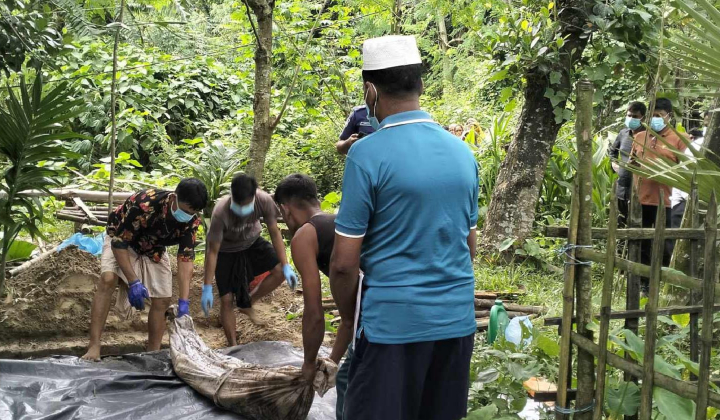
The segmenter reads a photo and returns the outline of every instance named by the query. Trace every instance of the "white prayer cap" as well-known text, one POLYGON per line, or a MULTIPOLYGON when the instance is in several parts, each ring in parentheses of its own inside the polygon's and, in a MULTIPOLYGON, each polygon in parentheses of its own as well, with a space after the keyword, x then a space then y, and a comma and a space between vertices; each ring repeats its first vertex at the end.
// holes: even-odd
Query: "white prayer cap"
POLYGON ((375 38, 366 40, 363 45, 363 70, 367 70, 371 71, 422 63, 416 40, 414 36, 405 36, 394 35, 375 38))

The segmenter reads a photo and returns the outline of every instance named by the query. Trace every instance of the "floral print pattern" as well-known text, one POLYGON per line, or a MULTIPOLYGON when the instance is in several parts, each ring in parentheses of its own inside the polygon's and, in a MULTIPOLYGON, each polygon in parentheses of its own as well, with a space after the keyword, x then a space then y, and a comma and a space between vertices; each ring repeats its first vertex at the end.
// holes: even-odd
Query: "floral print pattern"
POLYGON ((147 256, 155 262, 160 262, 168 246, 178 245, 178 261, 193 262, 195 255, 194 250, 197 230, 201 220, 196 215, 190 222, 180 223, 172 216, 170 196, 173 192, 149 189, 135 193, 111 213, 106 229, 107 234, 111 237, 112 248, 123 249, 132 248, 137 254, 147 256))

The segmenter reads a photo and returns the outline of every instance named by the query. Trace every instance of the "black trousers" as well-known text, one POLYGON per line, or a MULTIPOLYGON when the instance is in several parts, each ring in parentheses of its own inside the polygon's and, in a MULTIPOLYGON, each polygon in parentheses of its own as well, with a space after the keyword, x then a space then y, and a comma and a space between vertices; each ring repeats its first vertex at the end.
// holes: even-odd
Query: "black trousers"
POLYGON ((363 335, 357 340, 354 354, 350 366, 348 387, 345 397, 344 420, 458 420, 466 417, 469 386, 470 363, 474 342, 474 334, 464 337, 438 341, 391 345, 370 343, 363 335))
MULTIPOLYGON (((656 220, 658 207, 649 205, 642 205, 642 228, 654 228, 656 220)), ((652 240, 643 240, 641 243, 641 264, 650 265, 652 257, 652 240)), ((667 267, 669 265, 674 246, 674 241, 670 240, 665 240, 663 252, 663 266, 667 267)), ((649 288, 649 278, 643 277, 641 279, 641 287, 646 293, 649 288)), ((666 212, 665 224, 666 228, 670 228, 672 220, 669 207, 666 212)))
POLYGON ((629 200, 618 199, 618 227, 623 228, 627 227, 627 223, 629 215, 629 200))
POLYGON ((686 207, 686 201, 682 201, 676 205, 672 209, 671 220, 671 224, 672 228, 680 228, 682 223, 682 219, 683 219, 686 207))

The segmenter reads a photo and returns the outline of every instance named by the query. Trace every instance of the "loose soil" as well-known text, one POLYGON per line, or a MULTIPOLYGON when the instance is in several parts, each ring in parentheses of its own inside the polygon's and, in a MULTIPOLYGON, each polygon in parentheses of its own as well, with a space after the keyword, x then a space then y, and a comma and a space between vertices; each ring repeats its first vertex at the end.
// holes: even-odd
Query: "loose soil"
MULTIPOLYGON (((95 284, 99 278, 100 265, 98 258, 75 248, 67 248, 6 282, 10 296, 0 307, 0 358, 37 357, 55 354, 83 354, 87 344, 91 307, 95 284)), ((300 316, 288 321, 288 314, 301 314, 303 306, 302 294, 289 290, 283 283, 280 287, 255 305, 255 310, 267 325, 263 327, 254 326, 244 314, 237 313, 238 344, 258 341, 285 341, 302 348, 302 320, 300 316)), ((147 311, 135 313, 130 320, 121 319, 114 309, 117 292, 114 292, 111 309, 103 336, 103 355, 142 351, 145 345, 147 329, 147 311)), ((211 348, 226 347, 226 340, 219 321, 220 300, 216 293, 210 316, 206 318, 201 308, 201 292, 203 280, 202 267, 196 267, 191 288, 191 300, 190 315, 194 318, 197 331, 211 348)), ((332 345, 332 336, 326 335, 325 345, 332 345)), ((174 294, 177 298, 177 281, 173 282, 174 294)), ((169 344, 166 334, 164 345, 169 344)), ((176 268, 173 260, 173 273, 176 268)))

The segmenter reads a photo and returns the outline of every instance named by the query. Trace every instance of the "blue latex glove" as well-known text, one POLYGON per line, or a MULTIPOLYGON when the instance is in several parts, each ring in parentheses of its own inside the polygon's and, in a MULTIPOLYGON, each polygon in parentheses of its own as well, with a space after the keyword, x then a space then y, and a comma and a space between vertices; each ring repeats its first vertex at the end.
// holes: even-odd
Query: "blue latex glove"
POLYGON ((144 299, 149 298, 149 293, 147 289, 141 282, 139 279, 137 279, 129 283, 128 299, 131 306, 138 310, 144 310, 144 299))
POLYGON ((293 269, 290 265, 291 264, 285 264, 283 267, 283 273, 287 283, 290 288, 294 290, 297 286, 298 282, 298 278, 297 275, 293 269))
POLYGON ((189 300, 181 299, 178 300, 178 304, 177 317, 179 318, 181 317, 189 314, 189 300))
POLYGON ((201 301, 201 305, 206 317, 210 316, 209 315, 209 311, 213 306, 213 286, 210 284, 203 285, 201 301))

